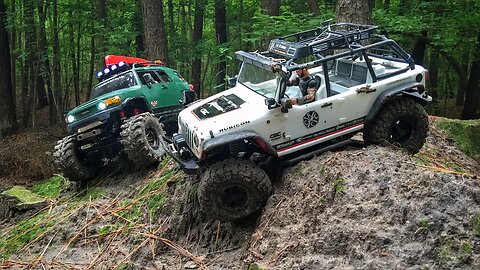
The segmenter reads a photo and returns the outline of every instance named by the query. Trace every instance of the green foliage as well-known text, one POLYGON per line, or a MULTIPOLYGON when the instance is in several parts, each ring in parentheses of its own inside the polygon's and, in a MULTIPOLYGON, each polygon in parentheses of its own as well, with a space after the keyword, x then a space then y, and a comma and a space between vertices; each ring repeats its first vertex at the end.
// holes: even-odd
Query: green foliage
POLYGON ((87 201, 95 200, 101 197, 105 194, 105 190, 99 187, 90 187, 85 191, 85 193, 80 200, 87 201))
POLYGON ((159 176, 154 178, 139 190, 136 196, 131 200, 124 203, 121 207, 126 209, 119 212, 120 216, 130 221, 134 222, 141 218, 146 213, 151 218, 155 218, 158 211, 166 202, 166 196, 163 190, 167 182, 173 180, 181 175, 181 173, 173 173, 170 163, 171 159, 167 158, 161 162, 159 166, 161 173, 159 176))
POLYGON ((344 183, 344 179, 340 177, 339 177, 335 180, 334 185, 335 194, 345 194, 346 192, 346 188, 344 183))
POLYGON ((256 263, 251 263, 248 268, 248 270, 264 270, 267 269, 263 267, 256 263))
POLYGON ((100 227, 99 227, 96 229, 98 234, 102 236, 106 235, 112 232, 113 231, 117 230, 121 227, 118 225, 105 225, 100 227))
POLYGON ((0 260, 4 260, 8 259, 11 255, 46 231, 57 223, 48 215, 47 210, 34 216, 24 220, 19 223, 4 236, 0 240, 0 260))
POLYGON ((61 194, 60 193, 68 184, 67 180, 64 177, 56 175, 41 183, 34 186, 31 190, 35 193, 43 197, 52 198, 57 198, 61 194))
POLYGON ((480 134, 480 120, 463 120, 441 119, 437 119, 432 123, 437 127, 441 129, 446 132, 448 137, 455 141, 459 148, 459 149, 479 162, 480 162, 480 136, 477 134, 480 134))
POLYGON ((38 203, 43 201, 43 198, 23 187, 17 186, 15 186, 7 190, 2 193, 16 198, 23 204, 33 204, 38 203))

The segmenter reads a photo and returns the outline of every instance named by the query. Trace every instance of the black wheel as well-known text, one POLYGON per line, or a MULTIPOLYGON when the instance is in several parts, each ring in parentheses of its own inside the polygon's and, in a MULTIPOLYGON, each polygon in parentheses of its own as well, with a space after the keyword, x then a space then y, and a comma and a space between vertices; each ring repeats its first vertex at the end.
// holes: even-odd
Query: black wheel
POLYGON ((54 157, 54 161, 58 169, 63 172, 64 176, 68 177, 72 181, 82 181, 90 179, 96 176, 100 170, 101 166, 95 165, 89 165, 87 161, 80 155, 76 146, 76 142, 75 135, 71 135, 66 137, 59 141, 55 147, 54 157))
POLYGON ((259 167, 247 160, 239 159, 228 159, 214 164, 204 173, 200 181, 197 192, 198 199, 202 210, 213 218, 223 221, 231 221, 246 217, 263 207, 271 193, 272 187, 270 180, 264 171, 259 167))
POLYGON ((428 117, 422 106, 413 100, 405 98, 395 98, 383 107, 371 123, 366 124, 363 134, 365 143, 370 144, 381 144, 387 142, 401 147, 413 154, 418 152, 424 144, 428 133, 428 117))
POLYGON ((123 123, 121 127, 121 142, 128 157, 132 161, 138 166, 146 166, 160 161, 164 157, 165 153, 161 140, 161 137, 163 133, 162 127, 158 119, 152 113, 144 113, 130 118, 123 123))

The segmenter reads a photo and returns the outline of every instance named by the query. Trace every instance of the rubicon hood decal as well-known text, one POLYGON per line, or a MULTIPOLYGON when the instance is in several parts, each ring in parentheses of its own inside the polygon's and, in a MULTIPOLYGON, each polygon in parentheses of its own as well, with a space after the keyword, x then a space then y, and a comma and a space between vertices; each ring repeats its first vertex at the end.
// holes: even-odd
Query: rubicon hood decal
POLYGON ((192 111, 195 116, 201 120, 203 120, 225 113, 234 110, 238 109, 245 101, 241 99, 241 98, 234 94, 227 95, 223 95, 209 102, 204 104, 197 108, 192 111))

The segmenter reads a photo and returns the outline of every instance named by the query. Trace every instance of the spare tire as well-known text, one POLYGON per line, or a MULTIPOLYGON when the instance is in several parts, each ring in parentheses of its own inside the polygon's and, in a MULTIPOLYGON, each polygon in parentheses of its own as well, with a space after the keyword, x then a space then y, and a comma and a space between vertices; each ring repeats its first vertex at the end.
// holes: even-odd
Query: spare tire
POLYGON ((154 163, 158 163, 166 154, 162 144, 161 137, 163 133, 162 126, 158 119, 152 113, 142 113, 126 120, 121 127, 121 142, 128 157, 136 166, 146 166, 154 163))
POLYGON ((62 171, 65 177, 67 177, 72 181, 82 181, 90 179, 96 176, 100 170, 102 166, 95 166, 89 165, 85 159, 80 154, 76 145, 75 135, 70 135, 57 142, 57 144, 54 149, 55 149, 54 156, 54 161, 58 169, 62 171))
POLYGON ((213 164, 203 175, 198 186, 197 195, 202 210, 213 218, 222 221, 230 221, 240 219, 248 216, 262 208, 268 199, 272 191, 272 185, 268 176, 261 168, 247 160, 239 159, 228 159, 213 164))

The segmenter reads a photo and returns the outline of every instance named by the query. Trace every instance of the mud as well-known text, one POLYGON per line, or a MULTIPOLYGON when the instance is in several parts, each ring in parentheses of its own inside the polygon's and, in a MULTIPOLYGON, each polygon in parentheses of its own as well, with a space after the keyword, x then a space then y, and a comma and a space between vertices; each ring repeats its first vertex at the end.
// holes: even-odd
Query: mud
MULTIPOLYGON (((182 175, 166 183, 162 191, 166 194, 165 203, 154 217, 143 211, 138 220, 121 219, 115 209, 137 199, 139 190, 158 176, 160 169, 125 173, 125 166, 107 171, 90 185, 103 189, 101 195, 70 206, 62 199, 52 204, 51 213, 58 216, 69 213, 53 230, 49 231, 33 244, 12 255, 11 269, 23 268, 17 262, 27 262, 34 269, 74 269, 164 269, 247 269, 252 262, 266 269, 480 269, 480 181, 474 177, 480 173, 479 164, 462 153, 441 132, 432 128, 426 144, 419 154, 412 156, 394 147, 348 147, 340 151, 327 153, 286 169, 281 178, 274 183, 275 189, 262 212, 239 222, 220 222, 208 219, 200 209, 195 194, 198 178, 182 175), (129 230, 99 236, 99 231, 106 226, 120 225, 129 230)), ((80 197, 85 195, 69 190, 64 196, 80 197)), ((173 162, 167 165, 174 170, 173 162)))

